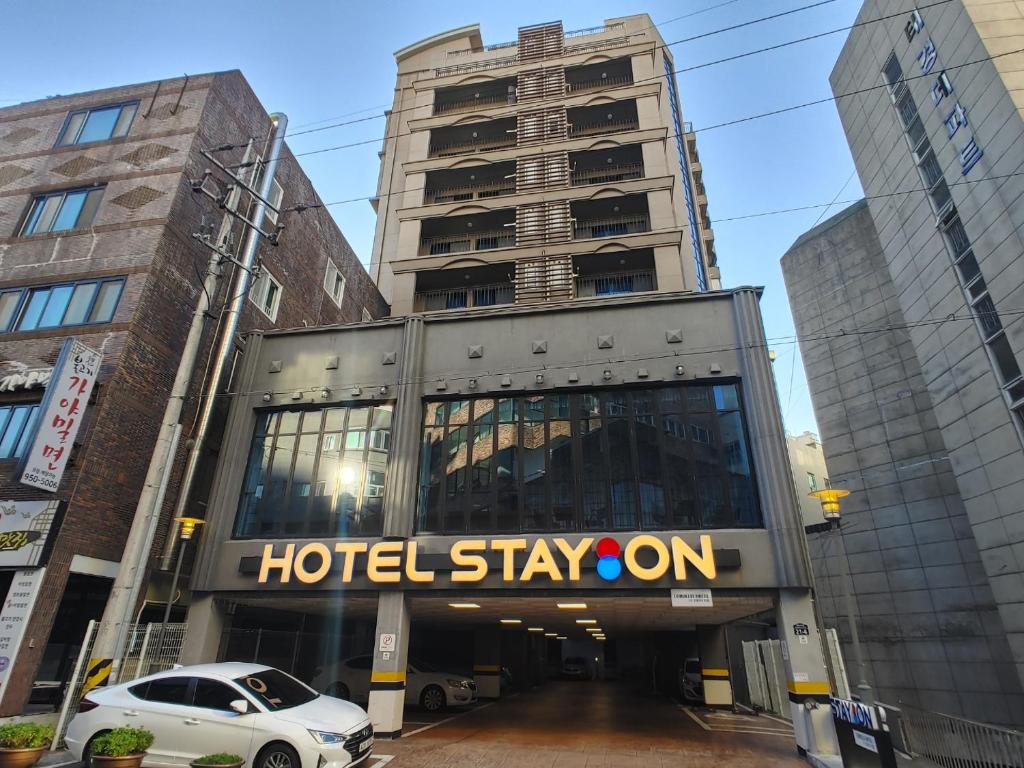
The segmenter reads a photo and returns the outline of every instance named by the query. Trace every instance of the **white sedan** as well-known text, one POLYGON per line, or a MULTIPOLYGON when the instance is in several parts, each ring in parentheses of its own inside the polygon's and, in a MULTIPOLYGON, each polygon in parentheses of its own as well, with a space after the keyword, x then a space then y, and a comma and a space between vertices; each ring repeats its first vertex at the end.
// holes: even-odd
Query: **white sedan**
MULTIPOLYGON (((429 711, 437 711, 446 707, 467 705, 477 702, 477 692, 474 680, 463 676, 438 670, 420 660, 408 663, 406 685, 406 701, 416 703, 429 711)), ((329 695, 352 701, 367 702, 369 697, 372 663, 372 656, 355 656, 319 670, 311 683, 314 688, 329 695)))
POLYGON ((216 753, 241 754, 249 768, 345 768, 361 763, 371 754, 374 733, 366 712, 357 705, 320 694, 284 672, 258 664, 227 662, 175 668, 112 687, 94 689, 84 698, 66 733, 65 742, 75 758, 91 766, 91 741, 97 736, 119 726, 141 727, 153 732, 155 739, 142 764, 156 768, 183 768, 200 756, 216 753))

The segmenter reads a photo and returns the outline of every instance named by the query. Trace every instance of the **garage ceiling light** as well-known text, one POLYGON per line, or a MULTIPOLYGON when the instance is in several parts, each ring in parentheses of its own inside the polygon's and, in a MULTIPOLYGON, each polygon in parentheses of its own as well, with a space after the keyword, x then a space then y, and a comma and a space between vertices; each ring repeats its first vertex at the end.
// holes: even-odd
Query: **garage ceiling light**
POLYGON ((565 636, 557 636, 556 639, 559 640, 565 640, 568 638, 565 636))
POLYGON ((500 623, 503 624, 513 625, 517 625, 522 623, 522 619, 500 619, 500 623))
POLYGON ((576 622, 577 624, 586 625, 597 625, 597 619, 577 619, 576 622))
POLYGON ((588 633, 603 634, 603 630, 600 628, 596 628, 588 627, 586 630, 588 633))
POLYGON ((567 602, 563 603, 559 602, 561 603, 557 603, 557 608, 565 610, 587 610, 587 604, 583 602, 567 602))
POLYGON ((448 604, 450 608, 457 609, 479 609, 480 605, 476 603, 466 602, 452 602, 448 604))
POLYGON ((543 628, 539 627, 529 627, 528 630, 530 632, 544 632, 543 628))
POLYGON ((595 635, 594 638, 595 639, 599 641, 605 641, 606 639, 607 638, 603 635, 595 635))
POLYGON ((552 637, 557 637, 557 633, 551 632, 543 634, 545 637, 554 638, 552 637))

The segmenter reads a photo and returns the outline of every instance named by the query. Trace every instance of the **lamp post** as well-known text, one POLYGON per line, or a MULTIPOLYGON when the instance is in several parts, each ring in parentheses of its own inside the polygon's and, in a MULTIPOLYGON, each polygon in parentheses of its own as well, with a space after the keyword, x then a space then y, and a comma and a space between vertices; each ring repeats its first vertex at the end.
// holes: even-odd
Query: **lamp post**
POLYGON ((178 517, 174 519, 180 524, 178 529, 180 544, 178 555, 171 583, 165 610, 158 635, 157 650, 158 656, 162 655, 164 638, 175 596, 187 544, 199 526, 206 522, 202 519, 190 517, 178 517))
POLYGON ((846 551, 839 532, 841 501, 852 493, 848 489, 827 488, 812 492, 808 495, 818 500, 821 504, 825 520, 829 523, 833 537, 842 549, 840 560, 841 578, 852 646, 858 669, 859 679, 857 690, 860 700, 866 703, 873 703, 874 699, 873 691, 867 680, 866 665, 860 641, 858 623, 855 617, 855 607, 853 597, 852 583, 846 551))

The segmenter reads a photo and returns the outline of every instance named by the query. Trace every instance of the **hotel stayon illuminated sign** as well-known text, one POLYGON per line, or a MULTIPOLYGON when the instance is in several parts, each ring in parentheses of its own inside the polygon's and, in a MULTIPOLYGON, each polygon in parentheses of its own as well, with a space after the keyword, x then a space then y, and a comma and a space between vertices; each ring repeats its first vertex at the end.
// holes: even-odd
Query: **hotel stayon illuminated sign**
MULTIPOLYGON (((492 569, 484 554, 492 552, 501 554, 500 576, 504 582, 529 582, 542 579, 552 582, 577 582, 581 580, 581 567, 585 557, 594 552, 597 558, 597 573, 603 580, 614 581, 625 571, 641 581, 656 581, 668 575, 679 581, 686 581, 689 566, 711 581, 717 573, 711 535, 700 535, 699 552, 677 535, 667 542, 649 534, 639 534, 630 538, 622 548, 615 539, 604 538, 596 543, 594 537, 584 537, 574 544, 563 538, 538 539, 531 544, 524 538, 492 539, 463 539, 453 542, 447 554, 450 564, 450 578, 453 583, 470 584, 483 581, 492 569), (525 562, 518 570, 515 561, 517 552, 527 554, 525 562), (559 565, 558 552, 566 565, 559 565)), ((303 584, 317 584, 327 577, 336 561, 340 563, 340 581, 350 584, 358 564, 371 583, 396 584, 404 580, 416 583, 434 583, 437 572, 419 567, 417 540, 369 542, 361 541, 312 542, 301 546, 291 543, 286 545, 282 554, 275 556, 273 544, 265 544, 259 566, 259 583, 291 583, 292 579, 303 584)))

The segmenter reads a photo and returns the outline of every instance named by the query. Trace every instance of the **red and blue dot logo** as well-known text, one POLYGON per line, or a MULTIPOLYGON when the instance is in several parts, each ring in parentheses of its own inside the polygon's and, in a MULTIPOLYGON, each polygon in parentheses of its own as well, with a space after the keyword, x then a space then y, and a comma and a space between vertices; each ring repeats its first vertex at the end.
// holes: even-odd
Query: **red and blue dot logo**
POLYGON ((620 560, 621 548, 617 541, 606 536, 598 541, 596 547, 596 553, 598 558, 597 567, 597 574, 606 581, 614 581, 622 574, 622 564, 620 560))

